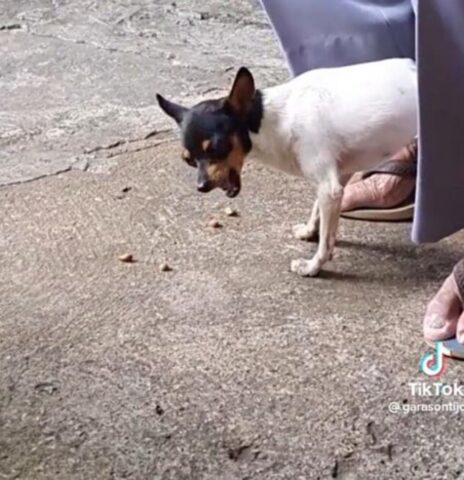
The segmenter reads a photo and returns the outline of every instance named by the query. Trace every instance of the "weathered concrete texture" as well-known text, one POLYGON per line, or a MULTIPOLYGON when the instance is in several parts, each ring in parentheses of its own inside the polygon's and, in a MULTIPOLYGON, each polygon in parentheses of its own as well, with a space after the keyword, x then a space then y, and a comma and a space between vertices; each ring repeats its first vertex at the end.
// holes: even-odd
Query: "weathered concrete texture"
POLYGON ((180 0, 176 2, 165 0, 104 1, 84 0, 79 1, 51 0, 28 1, 2 0, 0 13, 0 185, 24 181, 70 168, 85 168, 89 163, 97 168, 104 155, 94 156, 91 152, 96 148, 131 139, 143 139, 148 133, 173 127, 161 114, 155 103, 155 93, 159 91, 187 102, 195 101, 206 95, 213 95, 228 87, 236 68, 243 64, 250 66, 265 84, 287 76, 275 41, 262 11, 248 0, 231 1, 225 9, 222 0, 180 0))
MULTIPOLYGON (((274 83, 287 76, 279 52, 261 12, 248 1, 53 1, 2 0, 0 11, 0 180, 0 193, 0 478, 28 480, 190 480, 423 479, 462 478, 462 417, 448 413, 396 415, 388 413, 389 402, 416 404, 430 401, 411 397, 408 382, 429 381, 419 374, 417 364, 424 350, 420 323, 426 303, 462 253, 462 235, 436 245, 418 247, 409 243, 409 226, 342 222, 337 256, 319 279, 302 279, 289 273, 289 261, 315 248, 290 238, 291 226, 308 217, 312 192, 304 182, 269 171, 252 162, 245 173, 243 194, 233 202, 241 216, 231 219, 222 212, 228 202, 220 191, 204 197, 194 192, 194 172, 182 162, 170 123, 161 116, 154 104, 156 90, 186 102, 221 93, 229 84, 236 66, 251 65, 262 85, 274 83), (133 253, 136 263, 126 265, 116 258, 123 253, 133 253), (206 227, 212 215, 222 220, 224 229, 206 227), (164 261, 173 267, 173 272, 158 271, 164 261), (62 171, 67 173, 22 183, 62 171)), ((450 364, 442 381, 452 382, 461 376, 461 364, 450 364)))
MULTIPOLYGON (((124 156, 110 176, 74 172, 0 190, 0 295, 0 475, 8 479, 276 479, 350 478, 357 479, 459 478, 462 466, 462 418, 448 413, 397 416, 387 413, 389 401, 421 403, 410 395, 409 382, 426 379, 418 373, 418 359, 425 349, 421 336, 421 319, 426 302, 461 253, 462 237, 435 245, 417 247, 408 243, 409 226, 342 222, 340 243, 335 259, 320 279, 302 279, 289 273, 289 260, 315 248, 290 238, 290 226, 307 217, 311 198, 306 183, 265 170, 253 162, 246 171, 243 195, 233 203, 241 215, 234 219, 221 213, 228 202, 220 192, 205 196, 194 193, 192 171, 179 159, 179 146, 168 142, 160 147, 124 156), (135 264, 122 264, 116 256, 127 251, 135 256, 135 264), (215 230, 206 226, 212 215, 220 219, 225 228, 215 230), (161 274, 157 266, 167 260, 174 271, 161 274)), ((450 363, 443 382, 458 379, 463 366, 450 363)))

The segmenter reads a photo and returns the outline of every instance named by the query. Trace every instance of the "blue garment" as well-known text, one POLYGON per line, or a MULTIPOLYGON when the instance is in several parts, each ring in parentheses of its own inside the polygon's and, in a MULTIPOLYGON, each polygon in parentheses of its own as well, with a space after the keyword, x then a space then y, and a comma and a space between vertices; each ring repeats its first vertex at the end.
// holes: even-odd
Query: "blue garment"
POLYGON ((297 75, 313 68, 338 66, 396 57, 414 58, 416 50, 419 70, 420 152, 417 186, 416 211, 413 228, 413 239, 419 242, 436 241, 464 227, 464 209, 459 208, 464 202, 464 54, 464 25, 464 0, 353 0, 261 0, 279 40, 293 74, 297 75), (415 10, 417 14, 417 43, 415 39, 415 10))

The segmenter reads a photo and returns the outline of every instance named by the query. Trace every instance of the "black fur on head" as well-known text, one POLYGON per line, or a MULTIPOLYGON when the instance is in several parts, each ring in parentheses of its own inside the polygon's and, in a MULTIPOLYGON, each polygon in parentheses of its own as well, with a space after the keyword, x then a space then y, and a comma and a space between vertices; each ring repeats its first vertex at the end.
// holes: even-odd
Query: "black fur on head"
POLYGON ((229 96, 224 98, 202 102, 189 109, 169 101, 157 94, 158 103, 165 113, 174 119, 180 127, 184 152, 183 157, 189 164, 198 168, 198 189, 204 193, 218 187, 223 188, 229 196, 236 196, 241 190, 240 174, 245 156, 253 149, 249 132, 258 133, 263 115, 262 95, 260 91, 256 90, 253 77, 247 69, 242 67, 237 74, 231 90, 229 96))

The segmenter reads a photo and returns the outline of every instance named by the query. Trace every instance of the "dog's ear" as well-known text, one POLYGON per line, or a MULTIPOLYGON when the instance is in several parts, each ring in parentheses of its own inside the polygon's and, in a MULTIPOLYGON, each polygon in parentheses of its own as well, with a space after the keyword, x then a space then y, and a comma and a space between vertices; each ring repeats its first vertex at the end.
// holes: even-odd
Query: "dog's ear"
POLYGON ((156 96, 158 103, 161 108, 166 114, 172 118, 179 124, 181 123, 188 109, 178 104, 169 101, 160 95, 158 93, 156 96))
POLYGON ((245 114, 251 107, 253 99, 255 95, 255 83, 251 73, 246 67, 241 67, 235 78, 233 86, 227 100, 235 112, 241 115, 245 114))

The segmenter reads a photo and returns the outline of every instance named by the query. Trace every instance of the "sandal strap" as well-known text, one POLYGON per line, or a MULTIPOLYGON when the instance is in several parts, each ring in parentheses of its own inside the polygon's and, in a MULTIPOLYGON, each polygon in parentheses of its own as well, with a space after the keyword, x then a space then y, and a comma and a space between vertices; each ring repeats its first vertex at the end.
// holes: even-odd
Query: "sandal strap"
POLYGON ((456 283, 458 287, 459 292, 461 299, 461 301, 464 301, 464 259, 463 259, 454 267, 453 272, 456 283))
POLYGON ((365 179, 375 174, 391 174, 403 177, 410 176, 415 178, 417 174, 417 139, 399 152, 397 156, 383 163, 374 169, 364 173, 362 178, 365 179))

